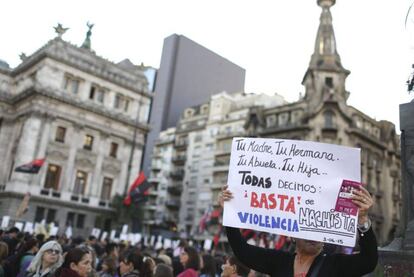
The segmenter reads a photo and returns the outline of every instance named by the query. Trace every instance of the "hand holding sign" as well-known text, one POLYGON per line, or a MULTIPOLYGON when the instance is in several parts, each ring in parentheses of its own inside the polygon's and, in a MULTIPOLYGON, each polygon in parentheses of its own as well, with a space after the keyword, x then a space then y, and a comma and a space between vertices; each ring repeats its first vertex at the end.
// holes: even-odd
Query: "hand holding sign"
POLYGON ((372 200, 367 192, 363 188, 351 198, 347 192, 340 191, 342 183, 355 184, 360 183, 360 149, 322 143, 275 139, 253 138, 233 138, 228 178, 229 189, 223 188, 220 197, 220 204, 225 206, 222 225, 234 227, 258 230, 282 235, 331 243, 348 246, 355 246, 358 215, 358 208, 361 209, 361 221, 367 217, 367 210, 372 204, 372 200), (335 210, 338 206, 344 210, 335 210), (350 197, 343 197, 346 193, 350 197))
POLYGON ((359 210, 358 223, 360 224, 364 224, 367 220, 368 222, 368 212, 371 207, 372 207, 374 202, 370 194, 365 188, 361 186, 360 189, 361 190, 357 190, 353 193, 355 194, 352 198, 353 203, 354 203, 358 206, 359 210))
POLYGON ((218 200, 221 207, 224 208, 224 201, 228 201, 232 199, 233 197, 233 195, 229 189, 228 191, 228 186, 224 186, 222 189, 221 193, 219 194, 219 198, 218 200))

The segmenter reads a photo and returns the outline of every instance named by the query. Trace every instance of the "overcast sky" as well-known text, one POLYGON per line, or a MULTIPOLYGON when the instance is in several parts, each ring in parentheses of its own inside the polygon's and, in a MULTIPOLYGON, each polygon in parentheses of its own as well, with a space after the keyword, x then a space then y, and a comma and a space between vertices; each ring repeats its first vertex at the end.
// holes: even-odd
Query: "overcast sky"
MULTIPOLYGON (((128 58, 135 63, 159 67, 164 38, 174 33, 184 35, 246 69, 246 92, 280 93, 289 101, 297 100, 300 92, 304 91, 301 82, 313 52, 321 8, 317 7, 316 0, 285 1, 267 0, 254 1, 240 0, 170 0, 130 1, 80 0, 64 1, 49 0, 31 1, 3 1, 0 19, 0 57, 14 67, 18 65, 20 52, 31 54, 55 36, 53 27, 59 22, 70 29, 62 38, 80 46, 85 37, 87 20, 94 23, 92 45, 97 54, 115 62, 128 58)), ((411 65, 414 61, 414 9, 405 29, 405 17, 413 0, 337 0, 337 4, 331 9, 338 50, 345 68, 351 71, 347 81, 347 90, 351 92, 349 103, 374 118, 389 120, 399 128, 398 104, 410 101, 414 96, 407 93, 405 83, 411 72, 411 65)))

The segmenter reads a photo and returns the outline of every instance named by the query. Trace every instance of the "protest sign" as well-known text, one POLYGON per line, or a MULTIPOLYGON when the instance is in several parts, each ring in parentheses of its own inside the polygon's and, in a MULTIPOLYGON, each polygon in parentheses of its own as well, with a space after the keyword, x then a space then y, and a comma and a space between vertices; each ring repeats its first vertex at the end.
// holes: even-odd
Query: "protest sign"
POLYGON ((209 239, 206 239, 204 242, 203 249, 207 251, 211 250, 213 241, 209 239))
POLYGON ((126 224, 124 224, 122 228, 121 234, 126 234, 128 230, 128 225, 126 224))
POLYGON ((65 229, 65 234, 68 239, 69 239, 71 238, 73 233, 72 232, 72 228, 71 226, 67 226, 66 231, 65 229))
POLYGON ((107 239, 108 233, 109 232, 104 231, 102 234, 101 239, 99 240, 104 241, 105 241, 106 237, 107 239))
POLYGON ((31 222, 26 222, 24 227, 23 232, 27 232, 31 234, 33 233, 34 229, 34 224, 31 222))
POLYGON ((50 228, 49 235, 51 236, 55 236, 57 235, 59 231, 59 227, 54 225, 53 224, 50 228))
POLYGON ((360 149, 342 146, 312 142, 277 139, 251 138, 233 138, 228 178, 229 189, 233 194, 234 198, 230 201, 226 201, 223 217, 223 225, 256 230, 288 236, 347 246, 355 246, 357 214, 352 214, 335 211, 340 188, 344 180, 360 182, 360 149))
POLYGON ((20 230, 20 231, 23 230, 24 224, 23 222, 18 222, 16 221, 14 225, 14 226, 20 230))
POLYGON ((10 221, 10 216, 3 216, 1 225, 1 229, 7 229, 10 221))
POLYGON ((139 233, 135 233, 134 236, 134 244, 140 243, 141 241, 142 235, 139 233))
POLYGON ((163 248, 165 249, 172 248, 172 243, 171 239, 164 239, 164 243, 163 248))

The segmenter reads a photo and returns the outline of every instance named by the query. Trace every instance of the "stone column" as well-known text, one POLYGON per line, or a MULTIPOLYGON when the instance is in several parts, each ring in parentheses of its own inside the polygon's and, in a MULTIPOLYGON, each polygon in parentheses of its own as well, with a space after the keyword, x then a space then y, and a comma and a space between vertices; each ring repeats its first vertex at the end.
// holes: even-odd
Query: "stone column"
MULTIPOLYGON (((19 139, 18 145, 15 158, 15 167, 28 163, 39 157, 36 157, 37 151, 38 139, 40 135, 42 120, 34 114, 27 118, 24 124, 21 135, 19 139)), ((33 176, 34 175, 15 172, 12 173, 12 181, 14 184, 14 190, 19 190, 18 185, 29 185, 30 181, 33 176)))
MULTIPOLYGON (((37 157, 43 157, 47 159, 46 154, 47 147, 49 143, 50 137, 50 133, 51 123, 54 119, 54 117, 49 117, 45 119, 42 125, 43 126, 40 139, 39 142, 39 146, 37 150, 37 157)), ((43 186, 43 182, 46 175, 47 169, 45 165, 39 173, 37 185, 43 186)))
POLYGON ((68 132, 67 138, 71 138, 71 142, 70 146, 69 155, 67 162, 66 169, 66 173, 64 179, 62 183, 62 190, 71 191, 72 186, 73 186, 72 182, 72 178, 74 174, 74 167, 77 150, 79 148, 82 146, 83 131, 83 127, 79 125, 75 124, 74 123, 74 127, 68 132))
POLYGON ((97 157, 94 172, 93 177, 91 181, 91 185, 88 190, 89 191, 89 195, 100 198, 99 197, 99 193, 103 178, 102 173, 102 166, 105 155, 109 155, 109 143, 108 138, 110 137, 106 134, 101 133, 100 135, 99 144, 97 147, 97 157))
POLYGON ((401 139, 402 185, 403 206, 402 213, 402 218, 400 228, 404 233, 403 249, 408 250, 414 250, 414 102, 403 104, 400 105, 400 119, 401 139))
POLYGON ((119 158, 122 162, 121 167, 121 171, 116 181, 117 182, 115 185, 116 189, 115 190, 115 194, 117 193, 122 195, 124 192, 126 186, 128 190, 128 188, 130 184, 126 184, 126 177, 128 169, 129 154, 131 150, 131 143, 124 141, 120 150, 120 156, 119 158))

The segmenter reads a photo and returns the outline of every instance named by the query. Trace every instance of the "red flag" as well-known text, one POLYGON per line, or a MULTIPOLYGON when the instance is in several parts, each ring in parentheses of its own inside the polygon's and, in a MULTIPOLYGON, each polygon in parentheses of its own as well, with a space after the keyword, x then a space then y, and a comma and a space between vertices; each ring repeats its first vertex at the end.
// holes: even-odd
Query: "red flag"
POLYGON ((206 228, 207 222, 209 220, 211 212, 211 207, 209 207, 209 208, 205 210, 205 212, 201 218, 199 224, 199 233, 203 233, 206 228))
POLYGON ((220 238, 220 237, 222 230, 222 225, 219 225, 219 227, 218 231, 215 235, 213 239, 214 248, 216 249, 218 245, 220 238))
POLYGON ((276 250, 280 250, 284 245, 286 241, 286 237, 282 235, 280 235, 279 234, 278 239, 275 244, 275 248, 276 250))
POLYGON ((32 161, 32 162, 16 167, 15 170, 17 172, 33 174, 37 174, 44 163, 45 162, 45 158, 41 159, 37 159, 32 161))
MULTIPOLYGON (((132 200, 131 197, 131 192, 133 191, 139 186, 146 181, 146 178, 143 171, 142 170, 129 189, 127 195, 123 201, 124 205, 128 206, 130 205, 132 200)), ((145 192, 144 193, 145 195, 145 192)))

